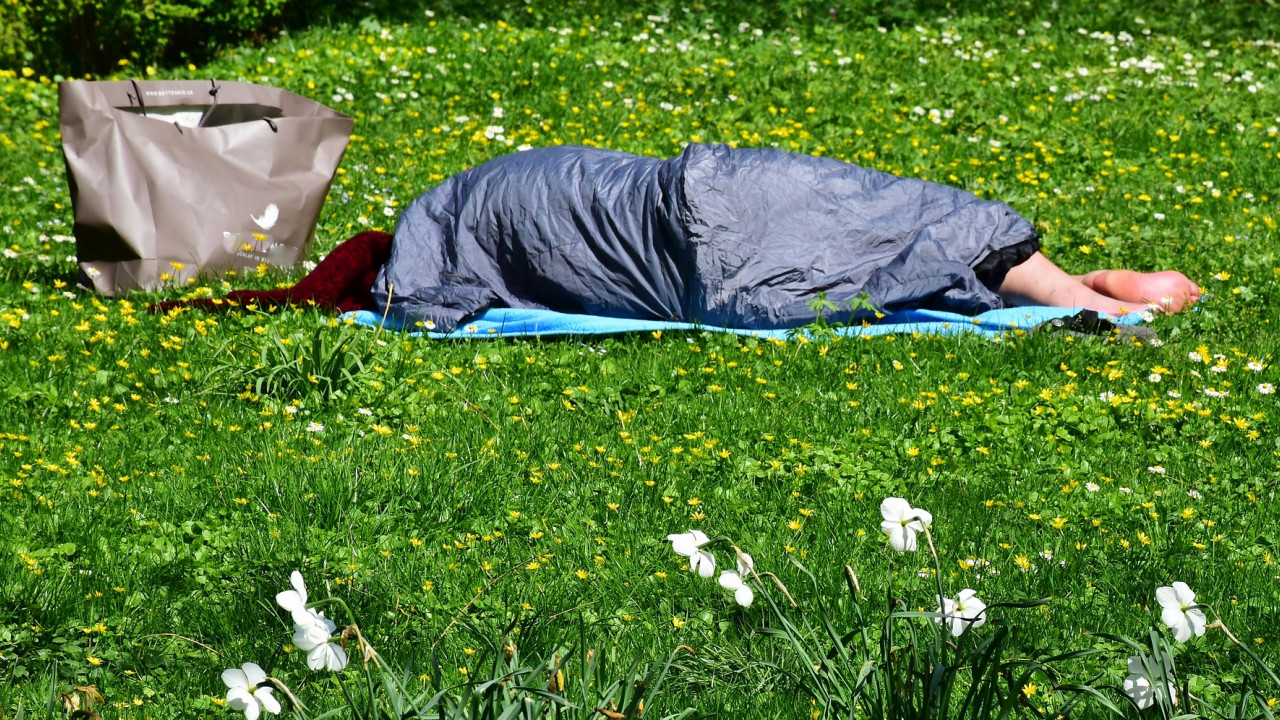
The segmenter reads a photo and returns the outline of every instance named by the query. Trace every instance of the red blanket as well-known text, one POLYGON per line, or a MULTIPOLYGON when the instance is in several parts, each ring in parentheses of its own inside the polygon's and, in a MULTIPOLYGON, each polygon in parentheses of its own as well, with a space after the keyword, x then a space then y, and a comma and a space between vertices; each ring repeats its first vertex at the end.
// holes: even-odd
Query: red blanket
POLYGON ((369 231, 360 233, 339 245, 310 273, 296 284, 288 288, 265 291, 241 290, 233 291, 223 299, 206 298, 189 300, 164 301, 149 305, 148 310, 154 313, 165 313, 175 308, 194 307, 214 311, 220 311, 252 304, 271 310, 290 305, 309 305, 340 313, 358 310, 373 310, 375 306, 370 291, 379 270, 390 255, 392 235, 383 232, 369 231))

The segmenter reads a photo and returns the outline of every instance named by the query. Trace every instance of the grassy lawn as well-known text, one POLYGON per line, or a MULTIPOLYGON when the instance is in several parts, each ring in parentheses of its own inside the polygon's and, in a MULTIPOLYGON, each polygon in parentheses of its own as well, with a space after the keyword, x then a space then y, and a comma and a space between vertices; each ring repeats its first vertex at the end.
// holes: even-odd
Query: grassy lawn
MULTIPOLYGON (((1011 654, 1038 657, 1092 647, 1109 651, 1058 663, 1062 683, 1091 682, 1119 704, 1128 648, 1085 631, 1145 638, 1162 624, 1155 588, 1181 581, 1268 664, 1280 661, 1277 401, 1280 301, 1279 26, 1106 9, 1070 14, 1001 2, 870 21, 855 13, 657 8, 625 13, 609 2, 532 3, 472 16, 419 11, 414 22, 318 28, 227 53, 203 68, 121 68, 119 76, 235 79, 287 87, 357 117, 355 135, 319 222, 319 252, 366 228, 392 229, 401 207, 453 172, 529 145, 586 144, 669 157, 690 141, 783 147, 955 185, 1009 203, 1037 224, 1046 254, 1072 272, 1110 266, 1183 270, 1208 292, 1196 310, 1153 322, 1163 342, 1144 346, 1012 331, 998 341, 972 336, 766 341, 709 333, 531 341, 436 342, 348 327, 319 312, 148 315, 145 295, 105 300, 75 287, 71 211, 59 148, 55 83, 17 71, 0 78, 0 579, 0 708, 43 708, 50 686, 96 685, 112 718, 224 717, 222 670, 252 660, 286 682, 314 709, 341 706, 345 690, 333 674, 310 672, 291 643, 291 619, 272 600, 301 569, 314 596, 344 598, 369 642, 422 688, 474 678, 508 627, 526 657, 591 648, 619 669, 676 655, 656 717, 690 706, 719 717, 811 716, 810 684, 765 602, 744 610, 729 593, 687 571, 665 536, 695 528, 730 538, 788 587, 810 619, 823 607, 841 633, 882 617, 891 593, 905 610, 934 610, 938 583, 949 597, 971 587, 989 604, 1053 598, 1034 609, 997 608, 975 637, 1012 625, 1011 654), (318 338, 366 359, 337 394, 255 380, 318 338), (931 512, 939 559, 891 551, 880 532, 880 501, 893 495, 931 512), (865 601, 846 589, 845 565, 857 573, 865 601)), ((1180 684, 1220 707, 1242 690, 1280 699, 1280 691, 1221 631, 1174 646, 1180 684)), ((210 277, 162 297, 291 283, 300 275, 265 271, 253 277, 210 277)), ((1049 718, 1074 696, 1039 678, 1022 711, 1049 718)))

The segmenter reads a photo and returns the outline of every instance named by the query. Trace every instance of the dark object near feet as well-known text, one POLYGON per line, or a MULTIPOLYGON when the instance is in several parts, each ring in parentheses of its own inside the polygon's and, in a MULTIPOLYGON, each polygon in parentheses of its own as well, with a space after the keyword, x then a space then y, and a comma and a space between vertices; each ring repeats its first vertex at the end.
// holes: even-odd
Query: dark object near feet
POLYGON ((1118 324, 1102 317, 1095 310, 1083 310, 1073 316, 1053 319, 1041 324, 1036 330, 1063 332, 1075 337, 1098 336, 1124 338, 1144 342, 1158 339, 1155 331, 1148 327, 1141 325, 1118 324))

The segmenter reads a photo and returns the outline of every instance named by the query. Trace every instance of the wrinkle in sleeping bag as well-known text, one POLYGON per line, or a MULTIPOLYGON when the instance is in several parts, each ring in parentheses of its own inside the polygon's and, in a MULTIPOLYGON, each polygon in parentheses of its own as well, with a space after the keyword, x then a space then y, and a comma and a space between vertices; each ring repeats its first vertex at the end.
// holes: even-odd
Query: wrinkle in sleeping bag
MULTIPOLYGON (((926 181, 899 177, 836 160, 780 151, 691 144, 680 155, 666 160, 586 147, 550 147, 505 155, 454 176, 419 196, 401 215, 390 254, 372 288, 375 303, 401 326, 428 322, 444 333, 484 309, 508 307, 643 320, 691 322, 709 326, 768 329, 794 327, 814 321, 812 302, 819 292, 842 308, 866 291, 872 304, 888 312, 916 308, 975 314, 1005 306, 995 291, 1010 268, 1026 260, 1039 246, 1031 224, 1003 203, 981 200, 965 191, 926 181)), ((833 321, 849 319, 848 309, 826 314, 833 321)))

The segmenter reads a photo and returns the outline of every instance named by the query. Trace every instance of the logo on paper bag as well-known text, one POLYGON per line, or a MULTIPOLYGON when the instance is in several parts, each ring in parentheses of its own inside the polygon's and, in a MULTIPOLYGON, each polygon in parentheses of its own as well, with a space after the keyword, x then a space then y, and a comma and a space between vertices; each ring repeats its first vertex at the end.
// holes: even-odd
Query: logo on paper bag
POLYGON ((256 266, 263 263, 278 265, 290 265, 297 261, 300 249, 276 242, 274 236, 269 232, 279 221, 279 207, 274 203, 268 203, 259 216, 250 212, 250 219, 261 229, 257 231, 224 232, 224 249, 230 254, 256 266))
POLYGON ((250 215, 251 219, 263 230, 270 230, 277 222, 279 215, 277 204, 271 203, 266 206, 261 217, 250 215))

